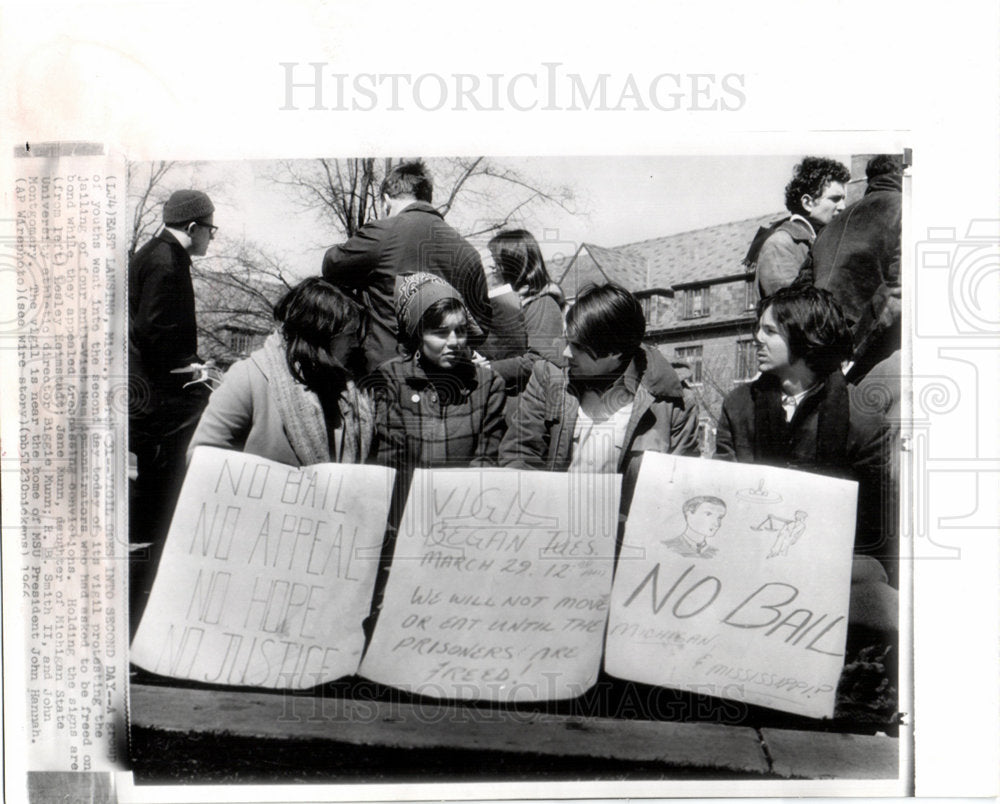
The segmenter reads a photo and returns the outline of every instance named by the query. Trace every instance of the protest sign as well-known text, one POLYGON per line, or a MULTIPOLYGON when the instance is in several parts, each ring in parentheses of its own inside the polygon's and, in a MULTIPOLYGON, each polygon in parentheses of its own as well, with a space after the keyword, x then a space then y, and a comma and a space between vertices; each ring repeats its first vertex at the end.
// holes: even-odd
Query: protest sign
POLYGON ((606 645, 605 670, 618 677, 732 699, 814 717, 831 716, 844 657, 857 490, 854 482, 758 465, 722 463, 647 453, 643 459, 615 578, 606 645))
POLYGON ((130 651, 133 663, 153 672, 208 683, 275 688, 306 688, 356 672, 364 641, 361 622, 369 614, 394 472, 381 467, 333 464, 296 468, 247 454, 200 446, 192 457, 145 613, 130 651))
POLYGON ((395 548, 383 606, 360 672, 372 680, 433 697, 514 702, 576 697, 593 685, 599 672, 613 568, 621 477, 610 475, 458 469, 415 471, 395 548))

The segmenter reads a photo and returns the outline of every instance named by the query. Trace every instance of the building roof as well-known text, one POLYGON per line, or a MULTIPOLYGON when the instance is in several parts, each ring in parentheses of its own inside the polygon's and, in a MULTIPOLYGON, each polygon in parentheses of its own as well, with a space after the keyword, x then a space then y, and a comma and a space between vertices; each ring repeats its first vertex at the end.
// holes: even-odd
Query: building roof
POLYGON ((592 281, 615 281, 634 292, 653 287, 671 288, 678 285, 735 275, 744 271, 742 262, 758 228, 785 217, 787 213, 777 212, 771 214, 609 248, 586 243, 581 246, 558 281, 567 297, 572 298, 582 286, 592 281))

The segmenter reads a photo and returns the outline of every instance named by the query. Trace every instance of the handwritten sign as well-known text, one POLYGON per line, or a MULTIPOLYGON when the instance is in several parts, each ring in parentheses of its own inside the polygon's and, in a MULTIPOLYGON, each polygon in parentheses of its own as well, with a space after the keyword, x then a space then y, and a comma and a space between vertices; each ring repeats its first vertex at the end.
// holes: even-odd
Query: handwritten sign
POLYGON ((250 455, 202 446, 196 450, 187 473, 147 607, 130 651, 132 662, 152 672, 209 683, 275 688, 306 688, 356 672, 364 642, 361 624, 369 612, 394 473, 381 467, 327 464, 298 469, 250 455))
POLYGON ((605 669, 614 676, 743 701, 813 717, 831 716, 844 655, 857 492, 855 483, 810 474, 754 465, 733 464, 647 453, 643 459, 615 578, 606 645, 605 669))
POLYGON ((595 683, 598 674, 612 578, 620 485, 619 476, 497 470, 420 470, 415 473, 396 544, 383 607, 360 672, 370 679, 433 697, 516 702, 576 697, 595 683))

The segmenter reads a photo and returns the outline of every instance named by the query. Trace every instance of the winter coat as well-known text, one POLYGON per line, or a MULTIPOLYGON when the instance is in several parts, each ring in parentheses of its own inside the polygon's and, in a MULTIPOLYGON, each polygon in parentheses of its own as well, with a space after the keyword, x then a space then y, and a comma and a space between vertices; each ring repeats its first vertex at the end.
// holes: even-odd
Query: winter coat
POLYGON ((824 381, 818 391, 802 399, 790 422, 785 423, 779 381, 771 375, 763 375, 751 384, 739 386, 724 399, 716 437, 716 458, 746 463, 759 463, 853 480, 859 483, 855 552, 878 557, 893 578, 898 551, 895 541, 893 489, 891 478, 891 431, 883 415, 875 406, 867 405, 856 388, 848 386, 838 371, 824 381), (771 437, 760 437, 759 432, 766 425, 772 432, 771 437))
POLYGON ((376 462, 393 468, 495 466, 504 424, 502 413, 505 400, 504 382, 501 377, 483 366, 464 364, 451 371, 427 372, 418 358, 396 358, 386 362, 363 383, 375 395, 377 441, 376 462))
POLYGON ((163 230, 134 254, 129 263, 128 282, 130 373, 143 376, 156 387, 178 392, 191 377, 171 374, 171 370, 201 361, 197 354, 197 334, 193 285, 190 271, 192 258, 168 230, 163 230))
POLYGON ((813 228, 803 217, 795 216, 758 231, 744 262, 749 268, 756 268, 756 279, 760 298, 764 298, 793 283, 808 258, 810 247, 817 237, 813 228))
POLYGON ((197 333, 190 257, 186 250, 168 230, 164 229, 137 251, 130 261, 128 279, 129 331, 129 448, 137 457, 140 471, 155 486, 161 486, 176 472, 183 472, 184 455, 188 440, 207 401, 209 391, 201 383, 184 387, 195 375, 185 373, 173 374, 173 370, 201 362, 197 354, 197 333))
MULTIPOLYGON (((654 348, 642 347, 607 394, 620 394, 624 390, 633 398, 633 407, 626 429, 617 470, 624 475, 622 490, 622 513, 627 514, 643 451, 647 450, 680 455, 697 455, 698 408, 694 396, 683 384, 666 359, 654 348)), ((565 472, 571 464, 574 434, 579 413, 581 388, 570 379, 569 368, 562 368, 544 360, 535 363, 527 386, 509 415, 508 429, 500 446, 500 466, 565 472)))
POLYGON ((492 316, 486 280, 478 252, 451 227, 431 204, 419 201, 409 205, 397 214, 365 224, 345 243, 330 248, 323 257, 322 276, 337 286, 353 292, 368 314, 362 347, 366 360, 366 371, 372 371, 385 361, 398 355, 395 305, 396 276, 423 271, 441 276, 457 290, 485 336, 489 332, 492 316))
POLYGON ((520 300, 527 337, 527 347, 522 353, 504 360, 491 361, 491 367, 505 378, 509 393, 517 394, 524 389, 536 361, 543 358, 559 366, 564 362, 563 315, 564 298, 558 285, 550 283, 540 293, 520 296, 520 300))
POLYGON ((519 296, 507 284, 489 291, 492 311, 492 327, 489 335, 477 350, 490 361, 490 367, 499 374, 509 383, 509 376, 500 368, 514 363, 516 358, 528 351, 528 336, 519 296))
POLYGON ((900 269, 902 176, 882 175, 871 180, 864 196, 826 226, 813 243, 810 258, 802 269, 798 280, 828 290, 842 307, 852 327, 856 361, 869 367, 901 347, 901 301, 900 269))

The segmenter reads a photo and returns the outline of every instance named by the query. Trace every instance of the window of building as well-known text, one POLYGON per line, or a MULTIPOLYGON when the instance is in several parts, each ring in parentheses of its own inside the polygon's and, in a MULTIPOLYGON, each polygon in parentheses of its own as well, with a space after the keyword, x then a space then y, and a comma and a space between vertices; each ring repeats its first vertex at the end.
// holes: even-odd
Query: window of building
POLYGON ((758 364, 756 356, 756 342, 752 339, 745 339, 736 342, 736 367, 734 378, 736 382, 748 381, 753 379, 758 373, 758 364))
POLYGON ((641 298, 640 303, 645 320, 648 327, 651 323, 652 312, 653 306, 653 297, 649 296, 641 298))
POLYGON ((756 280, 754 277, 746 281, 745 296, 745 310, 755 310, 759 299, 759 292, 756 280))
POLYGON ((254 334, 248 331, 232 330, 230 333, 229 344, 232 351, 239 354, 248 354, 253 348, 254 334))
POLYGON ((691 372, 690 380, 692 384, 701 384, 703 380, 703 348, 700 344, 695 346, 682 347, 675 349, 675 355, 678 360, 687 364, 691 372))
POLYGON ((641 299, 641 305, 648 329, 658 328, 663 326, 668 308, 668 301, 667 297, 658 294, 654 294, 641 299))
POLYGON ((684 291, 684 318, 690 318, 709 316, 709 306, 710 286, 688 289, 684 291))

